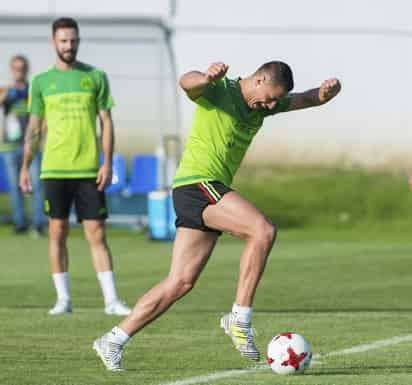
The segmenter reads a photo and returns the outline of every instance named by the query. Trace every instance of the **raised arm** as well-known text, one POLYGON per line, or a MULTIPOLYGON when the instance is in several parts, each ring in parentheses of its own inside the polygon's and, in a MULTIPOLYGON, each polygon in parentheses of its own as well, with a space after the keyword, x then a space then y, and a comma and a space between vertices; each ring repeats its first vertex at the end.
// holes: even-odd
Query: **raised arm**
POLYGON ((221 62, 217 62, 210 65, 205 73, 197 71, 192 71, 185 74, 181 76, 179 83, 181 87, 186 93, 191 100, 195 100, 201 96, 203 92, 210 83, 223 77, 226 73, 229 67, 225 64, 221 62))
POLYGON ((104 156, 104 163, 100 168, 98 174, 96 182, 98 185, 98 190, 103 191, 107 186, 111 184, 112 178, 112 163, 114 144, 114 126, 110 110, 99 110, 99 116, 102 133, 102 148, 104 156))
POLYGON ((335 97, 339 93, 341 89, 341 85, 338 79, 334 78, 324 81, 319 88, 312 89, 301 93, 290 93, 291 100, 289 106, 286 111, 298 110, 322 105, 326 103, 335 97))
POLYGON ((26 193, 32 191, 32 182, 29 170, 30 165, 35 155, 39 149, 40 144, 42 136, 42 129, 43 119, 36 115, 31 114, 29 121, 25 138, 23 158, 22 167, 21 167, 19 184, 22 191, 26 193))

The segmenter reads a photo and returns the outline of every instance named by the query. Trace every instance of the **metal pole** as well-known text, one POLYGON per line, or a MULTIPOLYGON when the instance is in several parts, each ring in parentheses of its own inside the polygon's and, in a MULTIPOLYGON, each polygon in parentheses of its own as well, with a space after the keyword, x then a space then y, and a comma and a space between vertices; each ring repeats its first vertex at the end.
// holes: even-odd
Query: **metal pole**
POLYGON ((174 93, 174 98, 175 120, 175 135, 180 137, 182 130, 182 117, 181 106, 179 102, 178 83, 178 75, 177 70, 176 59, 171 40, 171 32, 167 30, 166 35, 166 44, 170 60, 172 73, 173 77, 173 81, 175 82, 174 93))

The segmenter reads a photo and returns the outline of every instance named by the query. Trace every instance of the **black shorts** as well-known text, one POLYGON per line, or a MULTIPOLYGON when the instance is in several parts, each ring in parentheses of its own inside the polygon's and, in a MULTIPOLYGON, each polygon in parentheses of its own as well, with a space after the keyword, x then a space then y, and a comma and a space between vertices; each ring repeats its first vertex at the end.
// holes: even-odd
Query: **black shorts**
POLYGON ((204 224, 202 214, 205 208, 210 204, 215 204, 228 192, 233 191, 232 189, 217 181, 211 181, 205 182, 180 186, 173 189, 173 201, 176 214, 176 227, 183 227, 201 230, 201 231, 222 233, 219 231, 208 227, 204 224))
POLYGON ((104 192, 98 191, 95 177, 85 179, 43 179, 45 199, 44 204, 44 211, 50 218, 61 219, 68 219, 72 205, 74 205, 78 221, 80 222, 85 219, 97 220, 107 218, 107 210, 104 192))

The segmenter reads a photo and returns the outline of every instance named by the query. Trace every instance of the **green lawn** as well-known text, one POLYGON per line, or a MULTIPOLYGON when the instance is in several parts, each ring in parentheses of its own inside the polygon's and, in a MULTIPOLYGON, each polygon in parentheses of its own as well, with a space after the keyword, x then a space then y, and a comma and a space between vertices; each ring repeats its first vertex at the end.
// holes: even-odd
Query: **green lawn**
MULTIPOLYGON (((0 230, 1 267, 0 272, 0 385, 33 385, 162 384, 217 372, 250 367, 238 354, 218 327, 219 315, 231 308, 235 289, 239 256, 243 243, 228 237, 223 237, 196 288, 165 315, 134 338, 125 351, 124 365, 130 370, 124 373, 107 373, 91 348, 92 341, 115 324, 119 318, 104 315, 102 300, 85 241, 77 229, 72 233, 69 244, 71 256, 71 279, 74 313, 67 316, 47 316, 47 310, 54 302, 54 292, 48 270, 46 239, 34 240, 29 237, 9 237, 10 228, 0 230)), ((387 224, 376 227, 359 227, 336 229, 307 228, 281 231, 256 298, 254 324, 258 332, 258 344, 263 352, 272 335, 292 329, 304 335, 311 342, 315 354, 322 354, 384 339, 412 334, 412 238, 394 225, 387 224)), ((412 342, 406 342, 360 353, 319 358, 319 363, 301 377, 278 377, 267 369, 208 382, 223 385, 269 385, 303 384, 307 385, 412 384, 412 342)), ((167 273, 171 244, 146 241, 144 236, 112 229, 109 240, 115 256, 119 292, 130 303, 167 273)))

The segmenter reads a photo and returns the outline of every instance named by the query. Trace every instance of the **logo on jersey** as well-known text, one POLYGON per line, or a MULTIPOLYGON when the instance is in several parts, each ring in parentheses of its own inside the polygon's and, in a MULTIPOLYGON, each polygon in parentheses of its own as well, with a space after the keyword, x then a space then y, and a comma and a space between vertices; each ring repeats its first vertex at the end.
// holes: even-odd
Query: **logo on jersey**
POLYGON ((89 75, 88 77, 87 75, 83 77, 80 82, 80 87, 84 90, 88 91, 92 89, 93 87, 93 82, 89 75))
POLYGON ((55 83, 51 83, 48 88, 48 90, 52 90, 52 91, 57 89, 57 84, 55 83))
POLYGON ((106 215, 107 213, 107 209, 105 207, 101 207, 100 209, 99 207, 98 214, 101 215, 106 215))

